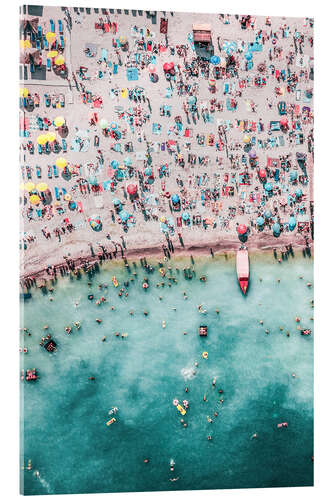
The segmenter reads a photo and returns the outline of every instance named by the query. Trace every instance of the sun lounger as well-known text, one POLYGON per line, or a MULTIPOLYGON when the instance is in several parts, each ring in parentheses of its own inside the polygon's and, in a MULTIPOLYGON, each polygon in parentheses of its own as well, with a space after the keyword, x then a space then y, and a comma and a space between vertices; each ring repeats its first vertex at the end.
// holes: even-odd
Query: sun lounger
POLYGON ((49 46, 46 38, 44 34, 43 37, 43 41, 44 49, 48 50, 49 46))
POLYGON ((51 60, 52 59, 48 58, 46 60, 46 67, 47 71, 51 71, 51 60))
POLYGON ((61 20, 59 18, 58 23, 58 28, 59 34, 62 34, 63 32, 63 25, 61 20))
POLYGON ((38 179, 41 179, 41 167, 37 166, 36 167, 36 175, 38 179))
POLYGON ((58 170, 56 165, 53 165, 53 173, 56 178, 59 177, 58 170))
POLYGON ((42 146, 39 144, 37 144, 37 149, 39 154, 42 154, 42 146))
POLYGON ((60 197, 58 188, 56 187, 54 188, 56 200, 59 201, 60 201, 60 197))
POLYGON ((65 43, 63 35, 60 35, 60 45, 63 50, 65 47, 65 43))
POLYGON ((39 39, 37 39, 36 42, 36 50, 40 51, 41 49, 41 43, 39 39))
POLYGON ((35 66, 32 62, 30 65, 30 72, 33 73, 35 72, 35 66))
POLYGON ((55 27, 54 22, 51 18, 50 21, 50 31, 54 33, 55 33, 55 27))
POLYGON ((68 152, 67 151, 67 143, 65 139, 63 137, 62 142, 62 148, 64 153, 68 152))

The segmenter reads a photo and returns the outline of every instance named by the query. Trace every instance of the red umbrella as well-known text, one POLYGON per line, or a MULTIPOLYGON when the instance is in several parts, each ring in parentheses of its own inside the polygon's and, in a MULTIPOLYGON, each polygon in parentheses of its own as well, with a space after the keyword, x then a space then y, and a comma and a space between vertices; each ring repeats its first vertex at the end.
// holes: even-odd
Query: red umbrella
POLYGON ((288 118, 284 117, 285 118, 281 118, 280 123, 282 126, 287 126, 288 124, 288 118))
POLYGON ((240 224, 239 226, 238 224, 237 230, 238 234, 242 235, 246 233, 247 232, 247 228, 244 224, 240 224))
POLYGON ((136 194, 137 190, 137 186, 133 184, 129 184, 127 187, 127 191, 129 195, 133 195, 136 194))
POLYGON ((172 62, 168 62, 170 63, 164 63, 163 68, 164 71, 167 72, 174 68, 174 63, 172 62))
POLYGON ((264 178, 266 177, 267 173, 266 174, 266 169, 262 168, 260 168, 259 171, 259 177, 264 178))

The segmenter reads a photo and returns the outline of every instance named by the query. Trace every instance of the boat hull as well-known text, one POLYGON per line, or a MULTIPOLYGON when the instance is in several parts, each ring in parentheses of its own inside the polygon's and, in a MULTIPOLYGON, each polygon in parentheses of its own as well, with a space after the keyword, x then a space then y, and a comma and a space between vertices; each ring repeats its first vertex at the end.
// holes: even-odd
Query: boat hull
POLYGON ((241 289, 243 294, 245 295, 247 291, 249 282, 249 260, 248 253, 247 249, 241 249, 237 251, 236 264, 237 278, 241 289))

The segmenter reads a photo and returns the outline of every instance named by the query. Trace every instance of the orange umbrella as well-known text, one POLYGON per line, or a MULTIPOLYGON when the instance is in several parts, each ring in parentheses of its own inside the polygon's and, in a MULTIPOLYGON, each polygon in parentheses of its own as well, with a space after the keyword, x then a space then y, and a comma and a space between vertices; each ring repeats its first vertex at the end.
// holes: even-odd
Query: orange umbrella
POLYGON ((60 55, 61 56, 56 57, 55 62, 54 60, 55 64, 55 65, 59 66, 63 65, 65 61, 64 57, 60 55))
POLYGON ((29 200, 31 204, 36 205, 40 203, 40 197, 38 195, 34 194, 30 196, 29 200))

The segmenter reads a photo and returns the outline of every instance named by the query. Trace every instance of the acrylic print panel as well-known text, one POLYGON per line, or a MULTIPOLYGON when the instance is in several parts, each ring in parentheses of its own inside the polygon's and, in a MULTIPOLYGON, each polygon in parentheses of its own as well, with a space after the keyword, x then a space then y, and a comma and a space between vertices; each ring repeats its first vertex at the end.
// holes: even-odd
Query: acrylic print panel
POLYGON ((23 6, 20 15, 20 87, 21 258, 21 490, 26 495, 139 491, 302 486, 313 485, 313 193, 313 19, 146 11, 117 9, 23 6))

